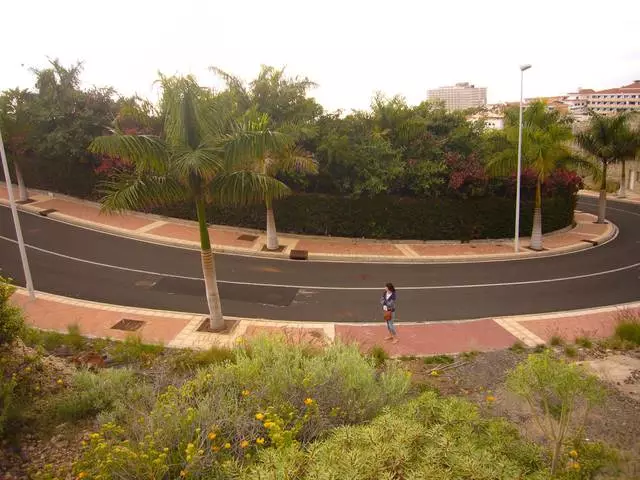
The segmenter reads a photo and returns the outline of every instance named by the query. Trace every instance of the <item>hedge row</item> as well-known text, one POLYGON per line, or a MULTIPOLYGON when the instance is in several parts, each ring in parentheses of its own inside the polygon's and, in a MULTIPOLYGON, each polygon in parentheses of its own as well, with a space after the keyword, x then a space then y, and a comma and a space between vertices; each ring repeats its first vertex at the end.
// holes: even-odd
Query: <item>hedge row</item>
MULTIPOLYGON (((278 201, 274 206, 278 231, 302 234, 354 237, 427 240, 466 240, 490 238, 507 238, 513 236, 514 216, 514 199, 490 196, 462 200, 449 198, 422 199, 386 196, 367 198, 356 198, 309 194, 297 194, 278 201)), ((240 208, 211 206, 208 210, 209 223, 263 229, 266 223, 264 206, 257 206, 240 208)), ((571 225, 577 196, 568 194, 543 199, 543 232, 549 232, 571 225)), ((154 211, 164 215, 195 220, 194 206, 186 204, 154 211)), ((521 210, 521 235, 529 235, 532 227, 533 205, 530 201, 524 201, 521 210)))

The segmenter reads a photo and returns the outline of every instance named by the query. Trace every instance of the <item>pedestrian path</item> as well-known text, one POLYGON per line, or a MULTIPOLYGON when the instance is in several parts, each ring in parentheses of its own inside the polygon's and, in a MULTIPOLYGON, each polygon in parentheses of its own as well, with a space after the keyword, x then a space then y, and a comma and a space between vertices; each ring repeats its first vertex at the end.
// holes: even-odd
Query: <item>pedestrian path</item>
POLYGON ((227 329, 224 333, 210 333, 198 330, 207 319, 204 315, 116 306, 74 299, 38 292, 35 299, 31 299, 25 289, 18 289, 11 301, 24 310, 28 325, 39 329, 63 332, 71 325, 77 325, 84 336, 122 340, 131 335, 138 336, 146 343, 154 343, 176 348, 206 349, 212 346, 232 347, 242 339, 263 333, 280 332, 295 340, 305 339, 322 339, 329 341, 356 342, 365 353, 375 346, 383 346, 391 356, 420 356, 506 349, 518 341, 530 347, 549 342, 553 336, 559 336, 572 343, 576 337, 605 338, 611 335, 615 328, 617 315, 624 310, 640 313, 640 302, 623 305, 567 312, 470 320, 398 324, 399 343, 394 344, 384 341, 387 333, 383 320, 378 323, 286 322, 246 318, 226 317, 227 329), (121 330, 123 325, 130 330, 121 330))
MULTIPOLYGON (((526 258, 569 252, 589 248, 613 238, 616 233, 615 226, 608 224, 594 224, 596 216, 576 211, 575 226, 545 235, 543 252, 535 252, 529 249, 529 238, 522 238, 519 252, 515 253, 512 239, 475 241, 464 243, 457 241, 393 241, 307 236, 284 234, 279 235, 282 252, 269 252, 265 250, 266 237, 263 231, 221 226, 213 226, 209 228, 214 251, 277 258, 289 258, 292 250, 306 251, 310 260, 401 262, 422 262, 439 261, 454 262, 480 260, 526 258)), ((22 209, 73 224, 123 236, 186 248, 199 249, 199 236, 196 222, 133 212, 114 215, 101 213, 99 204, 49 192, 32 190, 29 202, 21 205, 22 209)), ((0 203, 8 204, 6 186, 0 183, 0 203)))

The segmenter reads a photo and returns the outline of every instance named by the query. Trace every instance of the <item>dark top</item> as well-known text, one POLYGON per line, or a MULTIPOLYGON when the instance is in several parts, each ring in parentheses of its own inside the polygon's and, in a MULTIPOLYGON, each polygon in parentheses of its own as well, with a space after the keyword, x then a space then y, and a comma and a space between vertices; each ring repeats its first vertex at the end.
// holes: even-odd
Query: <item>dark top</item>
POLYGON ((389 298, 387 298, 386 291, 382 294, 381 300, 381 304, 388 307, 386 308, 391 311, 395 311, 396 305, 396 292, 392 292, 389 298))

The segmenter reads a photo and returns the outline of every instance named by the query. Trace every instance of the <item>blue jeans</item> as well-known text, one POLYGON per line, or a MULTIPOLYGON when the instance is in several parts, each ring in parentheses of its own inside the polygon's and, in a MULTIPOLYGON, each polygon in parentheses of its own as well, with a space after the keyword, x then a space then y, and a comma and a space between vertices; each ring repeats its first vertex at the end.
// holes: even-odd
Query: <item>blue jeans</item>
POLYGON ((397 334, 394 324, 394 322, 396 318, 396 312, 392 310, 392 316, 391 320, 387 320, 386 323, 388 330, 392 336, 396 336, 397 334))

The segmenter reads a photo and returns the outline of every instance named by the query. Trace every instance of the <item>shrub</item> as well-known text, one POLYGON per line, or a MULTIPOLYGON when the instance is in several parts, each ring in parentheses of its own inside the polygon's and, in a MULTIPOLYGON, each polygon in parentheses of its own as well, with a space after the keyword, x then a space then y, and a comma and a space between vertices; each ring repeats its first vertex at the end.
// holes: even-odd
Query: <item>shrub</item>
POLYGON ((423 361, 426 365, 443 364, 450 364, 454 362, 454 358, 448 355, 436 355, 434 356, 424 357, 423 361))
MULTIPOLYGON (((296 194, 275 202, 279 229, 284 232, 303 234, 355 237, 430 240, 466 240, 488 238, 505 238, 513 235, 513 199, 493 196, 477 197, 465 199, 441 198, 411 198, 382 195, 374 197, 343 197, 313 194, 296 194)), ((215 205, 208 208, 208 220, 213 223, 263 229, 266 221, 264 207, 226 207, 215 205)), ((563 228, 572 224, 576 198, 574 194, 559 195, 543 199, 543 231, 547 232, 563 228)), ((187 204, 155 211, 164 215, 195 220, 193 207, 187 204)), ((521 235, 530 234, 533 215, 533 203, 525 201, 522 208, 521 223, 521 235)))
POLYGON ((590 338, 589 338, 585 336, 579 336, 581 337, 576 337, 574 343, 579 346, 584 348, 589 349, 593 347, 593 343, 590 338))
POLYGON ((202 351, 198 350, 183 350, 171 356, 169 362, 173 370, 179 372, 187 372, 194 371, 200 368, 218 363, 231 362, 235 362, 235 353, 229 349, 213 346, 206 350, 202 351))
POLYGON ((604 400, 604 390, 595 376, 586 373, 581 366, 555 359, 550 350, 543 353, 531 355, 507 375, 507 388, 526 400, 536 421, 550 445, 552 459, 551 470, 552 475, 557 472, 562 454, 562 446, 571 433, 579 431, 582 427, 591 407, 604 400))
POLYGON ((375 345, 370 349, 369 354, 373 361, 375 366, 378 368, 384 365, 386 361, 390 358, 388 354, 384 348, 378 345, 375 345))
POLYGON ((545 470, 538 447, 533 443, 520 439, 516 429, 501 420, 484 420, 479 416, 477 407, 466 401, 454 398, 441 399, 431 391, 378 417, 366 425, 340 427, 326 439, 311 446, 307 452, 294 448, 260 451, 256 464, 244 471, 243 479, 295 478, 300 479, 412 479, 448 479, 469 478, 504 479, 544 477, 545 470))
POLYGON ((125 369, 103 369, 95 373, 85 370, 79 371, 73 376, 70 389, 55 400, 54 410, 59 418, 64 421, 75 421, 94 416, 99 413, 110 409, 119 401, 127 403, 127 399, 133 398, 140 382, 132 370, 125 369))
POLYGON ((513 343, 511 347, 509 347, 509 350, 516 353, 522 353, 526 351, 526 347, 524 343, 522 341, 518 340, 517 341, 513 343))
POLYGON ((25 327, 24 320, 21 310, 17 307, 10 304, 9 301, 15 291, 15 287, 10 284, 8 280, 0 276, 0 345, 9 344, 23 332, 25 327))
POLYGON ((66 335, 58 332, 40 330, 33 328, 26 328, 22 337, 25 344, 31 347, 39 347, 47 351, 53 351, 59 347, 67 344, 66 335))
POLYGON ((552 346, 560 346, 564 345, 564 340, 561 336, 557 335, 554 335, 550 338, 549 343, 552 346))
POLYGON ((67 334, 65 339, 65 343, 71 347, 76 352, 81 350, 85 347, 86 343, 85 338, 81 335, 79 325, 77 324, 72 324, 67 327, 67 334))
POLYGON ((114 362, 131 364, 132 363, 141 363, 148 364, 164 351, 164 347, 160 345, 147 344, 143 343, 140 337, 135 335, 127 336, 124 341, 115 343, 111 351, 114 362))
POLYGON ((564 352, 567 357, 572 358, 576 357, 578 354, 578 352, 575 346, 571 345, 566 345, 564 349, 564 352))
POLYGON ((315 356, 306 355, 303 347, 272 338, 263 337, 251 340, 247 346, 236 350, 236 362, 216 364, 200 369, 194 379, 178 387, 170 386, 159 398, 151 410, 137 412, 135 421, 120 427, 113 423, 105 423, 100 432, 96 433, 76 468, 76 472, 85 471, 92 477, 100 475, 110 479, 112 470, 127 478, 177 478, 181 472, 208 471, 211 479, 223 461, 247 460, 248 456, 269 445, 284 447, 299 442, 306 444, 319 437, 332 427, 371 420, 384 406, 403 400, 409 388, 409 375, 391 365, 381 372, 376 370, 371 359, 361 356, 355 346, 333 344, 315 356), (113 460, 111 465, 106 464, 109 457, 113 460))
POLYGON ((640 315, 634 312, 626 311, 618 315, 618 323, 615 330, 615 336, 622 340, 636 345, 640 345, 640 315))

